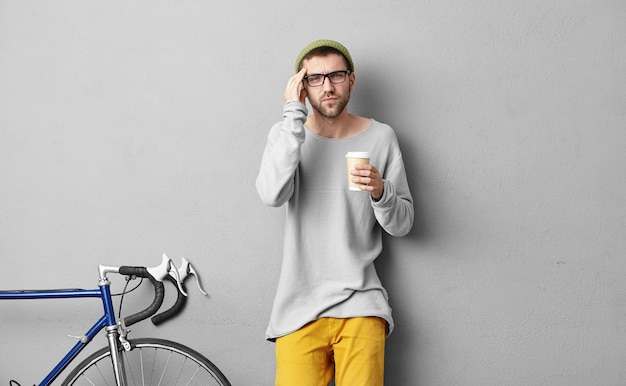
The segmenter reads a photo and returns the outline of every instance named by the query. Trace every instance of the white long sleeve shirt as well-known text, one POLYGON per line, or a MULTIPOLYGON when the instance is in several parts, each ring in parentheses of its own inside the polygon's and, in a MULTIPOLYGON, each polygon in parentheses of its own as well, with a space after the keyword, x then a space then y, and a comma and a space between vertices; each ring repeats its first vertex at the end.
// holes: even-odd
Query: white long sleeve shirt
POLYGON ((310 322, 323 317, 346 318, 364 316, 381 317, 387 321, 390 334, 394 326, 387 294, 375 270, 374 261, 382 251, 382 229, 393 236, 405 236, 413 226, 414 210, 401 153, 395 133, 389 126, 372 120, 370 127, 360 135, 345 139, 332 139, 320 136, 305 127, 307 108, 302 104, 294 101, 285 103, 283 120, 272 127, 269 134, 256 183, 257 190, 264 203, 271 206, 287 205, 287 217, 285 225, 282 267, 266 338, 272 340, 295 331, 310 322), (378 169, 384 180, 384 194, 378 202, 373 201, 369 192, 348 190, 345 154, 350 151, 369 151, 372 157, 370 163, 378 169))

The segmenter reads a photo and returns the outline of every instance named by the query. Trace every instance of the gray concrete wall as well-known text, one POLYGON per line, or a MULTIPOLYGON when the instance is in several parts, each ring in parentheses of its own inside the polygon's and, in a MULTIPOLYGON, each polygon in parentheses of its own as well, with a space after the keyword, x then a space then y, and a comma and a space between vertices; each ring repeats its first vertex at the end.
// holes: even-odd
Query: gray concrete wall
MULTIPOLYGON (((626 163, 626 4, 621 1, 355 1, 306 3, 290 1, 0 1, 0 288, 95 287, 98 264, 157 265, 162 253, 192 259, 203 277, 208 299, 193 291, 188 310, 179 319, 157 329, 145 323, 134 327, 133 336, 157 335, 185 342, 206 354, 238 385, 270 385, 273 381, 273 344, 263 340, 279 269, 284 209, 266 208, 257 197, 254 183, 267 132, 281 116, 284 88, 299 49, 314 39, 331 38, 345 43, 356 61, 357 84, 349 110, 390 124, 398 133, 416 203, 416 225, 410 236, 389 240, 377 266, 392 299, 398 329, 388 340, 387 384, 392 386, 475 385, 621 385, 626 377, 625 231, 626 163)), ((73 341, 64 335, 80 335, 99 311, 95 302, 61 300, 50 303, 37 302, 0 302, 0 385, 17 378, 23 385, 37 383, 73 341)))

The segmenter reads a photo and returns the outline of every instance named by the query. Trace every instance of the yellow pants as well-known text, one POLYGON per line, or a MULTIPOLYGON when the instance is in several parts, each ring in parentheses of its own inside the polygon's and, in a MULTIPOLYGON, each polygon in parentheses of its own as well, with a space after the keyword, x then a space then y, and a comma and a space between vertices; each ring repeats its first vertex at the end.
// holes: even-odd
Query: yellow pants
POLYGON ((276 340, 276 386, 327 386, 334 376, 336 386, 380 386, 384 384, 384 356, 387 325, 383 319, 374 317, 342 319, 323 318, 308 324, 297 331, 276 340))

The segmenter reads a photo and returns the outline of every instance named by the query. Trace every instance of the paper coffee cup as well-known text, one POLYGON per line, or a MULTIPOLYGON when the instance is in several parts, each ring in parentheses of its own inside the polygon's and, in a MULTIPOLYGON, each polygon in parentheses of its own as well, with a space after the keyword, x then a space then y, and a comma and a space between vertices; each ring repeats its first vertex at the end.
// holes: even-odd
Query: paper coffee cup
POLYGON ((355 169, 354 164, 369 164, 371 156, 369 152, 349 152, 346 154, 347 166, 347 170, 348 182, 349 190, 357 191, 361 191, 361 190, 356 183, 352 182, 353 175, 350 172, 355 169))

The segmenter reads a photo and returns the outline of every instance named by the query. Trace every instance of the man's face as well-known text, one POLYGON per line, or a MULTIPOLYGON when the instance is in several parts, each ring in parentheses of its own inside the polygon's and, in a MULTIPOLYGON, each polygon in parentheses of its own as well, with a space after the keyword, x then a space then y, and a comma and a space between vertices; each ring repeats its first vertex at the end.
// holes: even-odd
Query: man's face
MULTIPOLYGON (((335 118, 343 112, 348 103, 354 83, 354 74, 350 73, 342 83, 334 84, 327 78, 325 78, 323 84, 317 87, 312 87, 305 81, 306 92, 312 107, 322 116, 328 118, 335 118)), ((303 61, 303 67, 307 69, 307 76, 315 74, 328 74, 337 71, 346 71, 348 68, 343 57, 339 54, 330 54, 325 56, 316 56, 303 61)))

